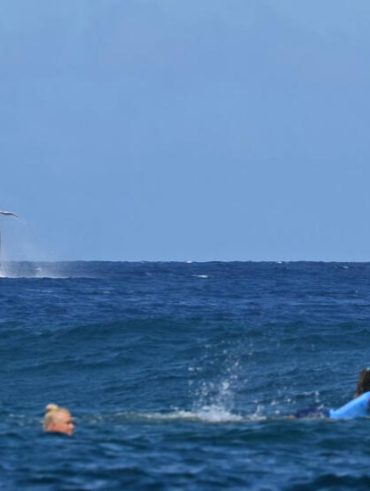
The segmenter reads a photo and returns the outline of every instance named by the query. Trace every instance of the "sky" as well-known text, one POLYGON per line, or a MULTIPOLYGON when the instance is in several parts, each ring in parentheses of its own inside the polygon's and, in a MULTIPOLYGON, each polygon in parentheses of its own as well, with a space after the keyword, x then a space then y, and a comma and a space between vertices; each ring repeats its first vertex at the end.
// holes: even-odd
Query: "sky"
POLYGON ((80 0, 1 0, 0 15, 0 209, 16 211, 20 218, 0 217, 3 253, 10 260, 43 260, 202 261, 219 260, 286 261, 291 260, 370 261, 370 27, 370 4, 369 0, 80 0))

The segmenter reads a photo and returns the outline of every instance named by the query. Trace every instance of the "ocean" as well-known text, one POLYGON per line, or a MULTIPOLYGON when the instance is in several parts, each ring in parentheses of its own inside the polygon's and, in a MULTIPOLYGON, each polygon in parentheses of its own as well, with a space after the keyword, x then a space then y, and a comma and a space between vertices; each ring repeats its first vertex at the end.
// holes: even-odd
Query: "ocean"
POLYGON ((369 489, 370 420, 334 421, 322 419, 293 420, 286 417, 307 406, 339 407, 353 397, 359 369, 370 365, 370 263, 272 262, 136 262, 69 262, 63 263, 3 263, 0 281, 0 490, 325 490, 369 489), (43 433, 42 422, 44 407, 51 402, 70 408, 77 427, 72 437, 43 433))

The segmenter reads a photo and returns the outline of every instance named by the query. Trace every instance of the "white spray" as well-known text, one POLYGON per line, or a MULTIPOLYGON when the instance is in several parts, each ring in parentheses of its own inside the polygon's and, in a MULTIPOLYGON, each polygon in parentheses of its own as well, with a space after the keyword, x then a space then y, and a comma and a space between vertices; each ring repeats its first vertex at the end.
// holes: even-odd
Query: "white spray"
MULTIPOLYGON (((0 232, 0 276, 2 272, 2 243, 1 230, 0 232)), ((10 216, 17 217, 16 213, 8 211, 2 210, 0 210, 0 215, 6 216, 10 216)))

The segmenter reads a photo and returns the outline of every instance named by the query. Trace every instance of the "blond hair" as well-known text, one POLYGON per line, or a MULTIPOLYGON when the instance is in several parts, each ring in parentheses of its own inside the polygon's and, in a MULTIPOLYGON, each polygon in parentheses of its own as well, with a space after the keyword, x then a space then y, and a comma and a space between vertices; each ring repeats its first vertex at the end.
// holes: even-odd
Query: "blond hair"
POLYGON ((46 432, 53 421, 55 416, 58 412, 65 412, 69 414, 71 413, 68 409, 64 408, 52 403, 51 403, 46 406, 45 411, 43 426, 46 432))

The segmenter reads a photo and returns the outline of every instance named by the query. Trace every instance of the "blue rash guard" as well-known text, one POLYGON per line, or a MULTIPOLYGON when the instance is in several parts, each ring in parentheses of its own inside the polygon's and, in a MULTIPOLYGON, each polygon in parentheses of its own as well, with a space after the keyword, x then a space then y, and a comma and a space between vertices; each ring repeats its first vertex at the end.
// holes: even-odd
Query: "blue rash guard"
POLYGON ((343 406, 337 409, 329 409, 329 418, 334 420, 343 419, 352 419, 361 417, 365 417, 370 415, 370 392, 366 392, 360 396, 359 396, 347 403, 343 406))

